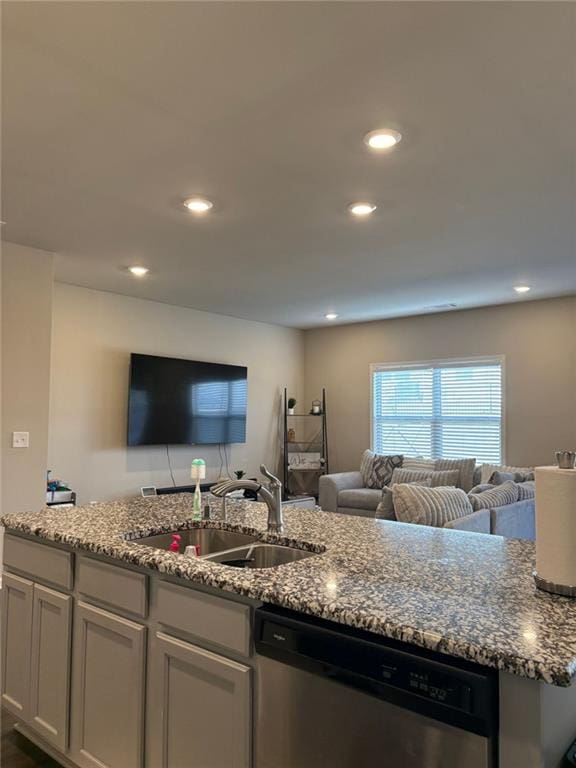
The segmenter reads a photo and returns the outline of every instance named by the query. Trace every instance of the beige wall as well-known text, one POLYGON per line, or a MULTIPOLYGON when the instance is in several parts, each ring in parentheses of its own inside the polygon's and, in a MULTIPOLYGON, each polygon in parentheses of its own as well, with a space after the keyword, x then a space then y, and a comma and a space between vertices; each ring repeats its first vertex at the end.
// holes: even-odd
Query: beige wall
POLYGON ((472 356, 505 355, 505 461, 518 465, 529 465, 553 462, 555 449, 576 449, 576 296, 472 310, 311 330, 305 333, 305 392, 309 398, 322 386, 326 386, 331 470, 339 471, 357 468, 362 451, 370 445, 370 364, 421 361, 472 356))
MULTIPOLYGON (((56 475, 68 481, 78 492, 81 503, 138 493, 142 485, 171 485, 165 447, 126 448, 126 420, 129 354, 135 352, 248 365, 247 445, 231 446, 230 470, 243 469, 255 476, 261 461, 277 465, 280 396, 284 386, 296 395, 301 394, 303 383, 303 334, 299 331, 56 283, 54 293, 49 462, 56 475)), ((170 452, 177 484, 188 484, 190 462, 196 455, 208 460, 208 479, 216 479, 220 465, 217 446, 171 447, 170 452)))
POLYGON ((4 243, 2 247, 2 457, 2 511, 6 513, 40 508, 44 504, 47 461, 53 267, 53 255, 35 249, 4 243), (17 449, 11 447, 12 431, 30 431, 30 447, 17 449))

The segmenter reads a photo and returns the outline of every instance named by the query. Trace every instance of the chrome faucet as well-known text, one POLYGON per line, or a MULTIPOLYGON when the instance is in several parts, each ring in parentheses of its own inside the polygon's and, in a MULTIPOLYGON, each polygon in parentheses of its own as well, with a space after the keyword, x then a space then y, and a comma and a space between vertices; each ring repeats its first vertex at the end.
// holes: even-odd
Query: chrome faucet
POLYGON ((260 472, 269 480, 268 487, 254 480, 224 480, 211 487, 211 493, 222 498, 223 503, 222 512, 225 520, 226 512, 226 495, 236 490, 246 489, 254 491, 268 507, 268 532, 281 532, 283 527, 282 510, 282 484, 280 480, 269 472, 263 463, 260 467, 260 472))

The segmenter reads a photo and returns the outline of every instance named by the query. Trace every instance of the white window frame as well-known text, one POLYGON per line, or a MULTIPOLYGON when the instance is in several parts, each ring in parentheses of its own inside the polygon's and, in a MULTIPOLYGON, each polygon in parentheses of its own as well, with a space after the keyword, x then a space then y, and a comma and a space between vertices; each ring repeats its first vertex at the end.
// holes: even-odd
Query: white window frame
POLYGON ((507 422, 506 411, 506 359, 504 354, 497 355, 447 358, 417 361, 386 363, 371 363, 369 367, 370 371, 369 377, 370 427, 370 449, 374 452, 374 412, 373 381, 374 373, 387 370, 404 370, 417 369, 436 366, 441 367, 465 367, 469 365, 478 365, 494 363, 499 363, 501 371, 501 398, 500 461, 502 465, 506 465, 506 426, 507 422))

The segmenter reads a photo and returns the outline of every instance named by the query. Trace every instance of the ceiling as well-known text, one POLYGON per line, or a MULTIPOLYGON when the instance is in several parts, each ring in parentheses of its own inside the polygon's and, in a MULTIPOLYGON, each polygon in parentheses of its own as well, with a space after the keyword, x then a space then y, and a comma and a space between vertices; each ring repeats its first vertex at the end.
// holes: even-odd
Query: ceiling
POLYGON ((511 287, 527 281, 531 299, 576 292, 576 3, 399 2, 4 2, 3 7, 3 239, 55 252, 57 280, 255 320, 305 328, 325 324, 324 313, 334 309, 343 323, 421 313, 447 303, 470 307, 520 300, 511 287), (393 151, 375 156, 362 144, 363 134, 382 125, 400 129, 404 139, 393 151), (187 213, 180 203, 195 193, 214 200, 214 211, 200 219, 187 213), (374 200, 379 207, 369 219, 355 220, 345 211, 349 201, 374 200), (139 281, 125 271, 131 263, 147 264, 151 275, 139 281))

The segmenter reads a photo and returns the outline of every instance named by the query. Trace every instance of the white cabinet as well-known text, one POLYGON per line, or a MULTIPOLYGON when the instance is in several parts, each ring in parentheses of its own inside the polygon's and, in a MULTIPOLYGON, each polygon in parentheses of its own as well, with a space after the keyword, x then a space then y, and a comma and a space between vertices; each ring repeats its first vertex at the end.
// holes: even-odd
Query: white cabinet
POLYGON ((248 768, 251 764, 251 668, 162 633, 157 632, 151 653, 151 671, 152 705, 148 708, 149 746, 148 767, 153 768, 248 768))
POLYGON ((144 626, 78 600, 75 613, 72 715, 71 756, 75 763, 83 768, 141 768, 143 763, 145 674, 146 630, 144 626))
POLYGON ((68 742, 68 722, 70 679, 70 657, 72 597, 42 586, 35 583, 33 597, 31 648, 29 725, 37 730, 42 737, 62 751, 66 750, 68 742))
POLYGON ((29 720, 30 692, 30 668, 33 592, 34 586, 32 581, 4 572, 2 590, 2 631, 1 635, 2 669, 2 705, 17 717, 25 721, 29 720))

